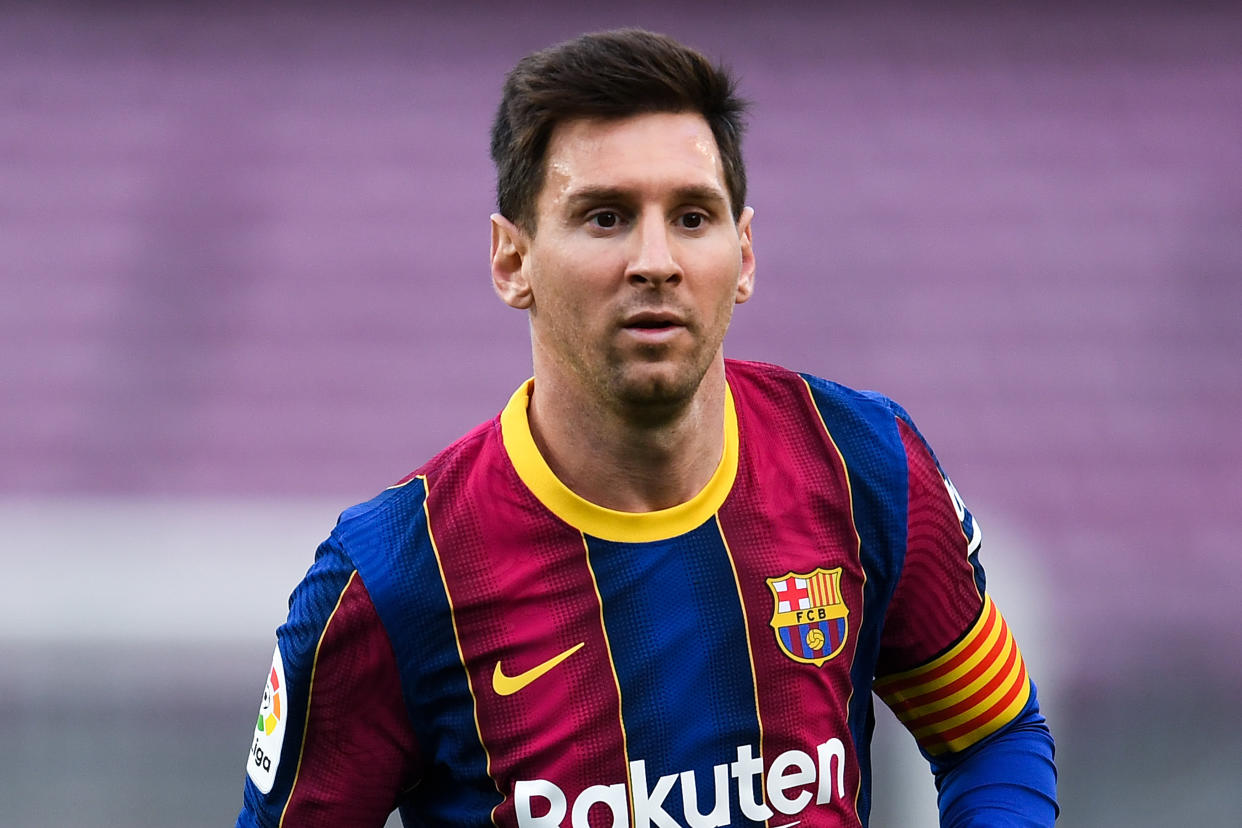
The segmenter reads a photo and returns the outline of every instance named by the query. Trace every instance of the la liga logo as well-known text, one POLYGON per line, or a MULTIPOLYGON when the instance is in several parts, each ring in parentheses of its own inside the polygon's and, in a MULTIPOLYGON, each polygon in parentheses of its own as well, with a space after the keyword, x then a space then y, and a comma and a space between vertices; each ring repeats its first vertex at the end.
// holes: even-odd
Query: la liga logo
POLYGON ((266 735, 271 735, 281 720, 281 695, 282 681, 274 666, 270 672, 267 684, 264 691, 257 724, 257 731, 266 735))
POLYGON ((268 794, 272 789, 279 763, 288 709, 287 693, 284 668, 279 646, 274 651, 272 667, 269 672, 257 718, 256 729, 247 764, 247 774, 261 793, 268 794))

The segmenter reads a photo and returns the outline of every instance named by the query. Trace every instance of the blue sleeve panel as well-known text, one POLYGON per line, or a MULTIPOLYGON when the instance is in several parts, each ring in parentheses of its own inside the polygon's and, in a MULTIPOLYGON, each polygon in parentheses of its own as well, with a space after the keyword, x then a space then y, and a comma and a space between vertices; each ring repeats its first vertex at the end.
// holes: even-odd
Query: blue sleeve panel
POLYGON ((933 760, 942 828, 1042 828, 1053 826, 1059 813, 1056 797, 1057 772, 1054 763, 1054 741, 1039 708, 1033 683, 1031 697, 1027 707, 1002 730, 959 754, 933 760))

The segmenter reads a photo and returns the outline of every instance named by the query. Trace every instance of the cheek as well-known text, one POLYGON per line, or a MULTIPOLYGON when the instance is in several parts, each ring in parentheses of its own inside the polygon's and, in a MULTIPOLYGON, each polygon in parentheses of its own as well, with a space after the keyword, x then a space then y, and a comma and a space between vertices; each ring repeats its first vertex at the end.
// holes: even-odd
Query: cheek
POLYGON ((542 259, 532 273, 531 285, 536 306, 542 306, 545 313, 582 318, 598 315, 598 309, 606 306, 615 290, 609 275, 611 264, 603 256, 586 251, 579 255, 548 256, 542 259))
POLYGON ((739 297, 740 257, 723 254, 712 262, 713 268, 710 272, 714 274, 711 282, 713 297, 717 303, 730 309, 737 303, 739 297))
POLYGON ((598 306, 598 299, 593 299, 584 288, 565 273, 556 273, 553 278, 547 278, 550 274, 545 273, 543 279, 533 283, 533 302, 530 313, 531 324, 546 336, 558 341, 569 343, 580 342, 592 326, 592 309, 598 306))

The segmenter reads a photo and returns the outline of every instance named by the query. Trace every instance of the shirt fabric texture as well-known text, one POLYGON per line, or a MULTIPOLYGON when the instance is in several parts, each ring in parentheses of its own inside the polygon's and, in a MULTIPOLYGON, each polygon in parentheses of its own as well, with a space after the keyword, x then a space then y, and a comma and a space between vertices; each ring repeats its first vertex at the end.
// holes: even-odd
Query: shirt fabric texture
POLYGON ((944 825, 1051 826, 1056 814, 1053 746, 1017 645, 989 596, 978 557, 981 531, 908 415, 889 399, 769 365, 729 360, 724 454, 711 481, 692 501, 657 513, 621 513, 587 503, 559 482, 536 450, 525 414, 532 383, 522 386, 499 416, 472 431, 398 484, 344 513, 290 600, 251 750, 240 826, 381 826, 396 807, 407 826, 849 826, 868 825, 873 692, 893 708, 932 765, 944 825))

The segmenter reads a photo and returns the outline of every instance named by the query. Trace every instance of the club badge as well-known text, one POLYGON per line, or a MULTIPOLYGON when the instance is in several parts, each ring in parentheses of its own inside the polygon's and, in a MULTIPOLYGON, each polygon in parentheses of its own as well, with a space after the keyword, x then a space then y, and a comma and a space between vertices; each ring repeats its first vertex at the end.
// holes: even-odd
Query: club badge
POLYGON ((774 599, 773 615, 770 623, 774 630, 778 644, 783 652, 796 661, 820 666, 842 652, 848 633, 848 609, 841 595, 840 582, 843 568, 838 567, 830 570, 819 568, 809 573, 790 573, 766 580, 774 599))

